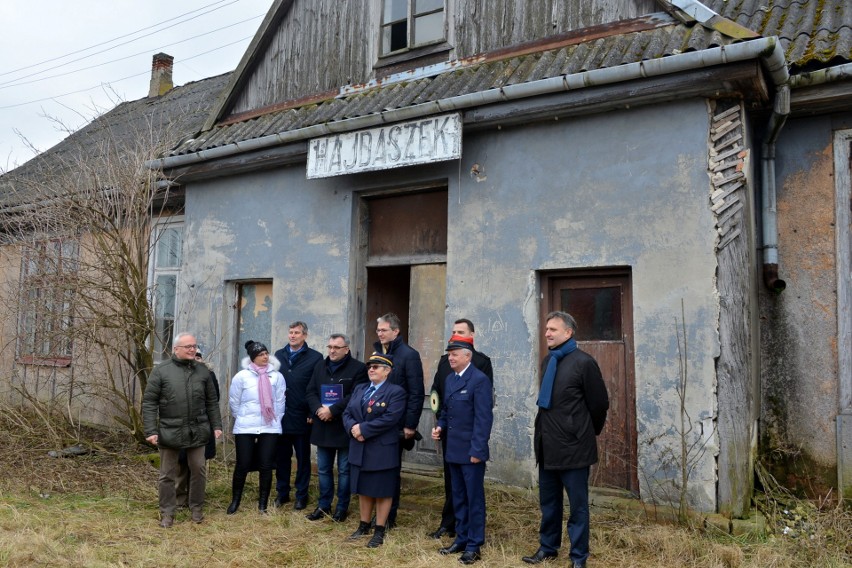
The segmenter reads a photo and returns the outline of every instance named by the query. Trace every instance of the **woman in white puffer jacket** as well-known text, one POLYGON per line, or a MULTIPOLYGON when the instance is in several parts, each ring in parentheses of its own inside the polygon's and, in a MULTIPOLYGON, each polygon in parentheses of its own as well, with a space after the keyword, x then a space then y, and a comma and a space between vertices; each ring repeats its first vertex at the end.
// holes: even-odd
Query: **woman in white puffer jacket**
POLYGON ((278 371, 280 364, 278 360, 270 355, 265 345, 249 340, 245 345, 248 356, 241 361, 243 369, 233 377, 229 391, 229 405, 231 413, 235 420, 232 432, 235 440, 236 460, 232 483, 232 499, 226 514, 234 514, 239 507, 247 475, 256 459, 259 471, 259 493, 258 508, 262 513, 266 512, 271 488, 273 470, 276 463, 276 451, 278 438, 281 433, 281 419, 284 413, 286 384, 283 376, 278 371))

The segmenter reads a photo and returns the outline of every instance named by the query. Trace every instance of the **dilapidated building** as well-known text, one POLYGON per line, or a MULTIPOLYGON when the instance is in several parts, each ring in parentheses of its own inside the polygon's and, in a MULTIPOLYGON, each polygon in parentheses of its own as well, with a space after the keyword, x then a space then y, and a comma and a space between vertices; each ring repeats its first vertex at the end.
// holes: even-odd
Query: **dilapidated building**
MULTIPOLYGON (((181 186, 186 210, 178 225, 185 253, 176 274, 177 327, 193 330, 224 376, 235 370, 243 340, 249 336, 283 346, 289 321, 306 320, 314 348, 331 332, 350 333, 356 357, 371 352, 375 317, 392 310, 404 319, 404 336, 423 356, 427 390, 452 321, 465 316, 477 324, 477 347, 493 360, 497 398, 489 476, 510 483, 534 483, 532 436, 544 313, 563 308, 578 317, 580 345, 599 360, 612 398, 593 483, 628 490, 646 501, 671 502, 684 491, 692 508, 747 517, 759 453, 787 483, 819 492, 839 486, 847 496, 852 489, 852 296, 850 288, 850 147, 852 123, 852 13, 844 1, 809 2, 746 0, 596 0, 588 2, 485 0, 276 0, 201 130, 152 164, 181 186)), ((438 463, 437 448, 427 439, 406 456, 414 463, 438 463)), ((432 426, 428 409, 421 420, 421 432, 432 426)))

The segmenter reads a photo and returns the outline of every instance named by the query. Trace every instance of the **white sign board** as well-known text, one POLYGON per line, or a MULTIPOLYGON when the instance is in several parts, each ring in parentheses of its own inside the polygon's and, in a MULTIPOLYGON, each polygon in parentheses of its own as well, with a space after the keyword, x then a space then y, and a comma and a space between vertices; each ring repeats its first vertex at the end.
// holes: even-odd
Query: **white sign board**
POLYGON ((311 140, 309 144, 307 164, 307 178, 320 178, 456 159, 461 158, 461 114, 434 116, 414 121, 392 124, 371 129, 339 134, 311 140))

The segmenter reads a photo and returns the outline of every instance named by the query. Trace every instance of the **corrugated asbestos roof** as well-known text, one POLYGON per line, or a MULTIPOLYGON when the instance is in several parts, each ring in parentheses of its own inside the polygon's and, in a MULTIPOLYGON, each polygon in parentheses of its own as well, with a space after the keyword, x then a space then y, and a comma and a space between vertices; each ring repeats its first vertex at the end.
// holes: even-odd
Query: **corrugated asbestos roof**
MULTIPOLYGON (((736 41, 716 31, 697 25, 683 25, 662 13, 645 20, 656 19, 658 24, 651 29, 624 33, 625 23, 613 23, 611 35, 585 42, 516 56, 509 54, 502 59, 458 67, 430 77, 379 86, 368 90, 282 110, 277 110, 235 122, 222 124, 177 147, 170 155, 187 154, 318 124, 380 113, 384 111, 540 79, 610 67, 726 45, 736 41)), ((718 13, 766 37, 778 35, 792 69, 813 69, 840 62, 852 61, 852 13, 847 0, 710 0, 705 4, 718 13)))
POLYGON ((793 69, 817 69, 834 62, 849 62, 852 58, 852 3, 847 0, 705 0, 705 5, 721 15, 766 37, 777 36, 781 39, 787 60, 793 69))
POLYGON ((102 154, 107 144, 113 148, 133 147, 145 133, 171 136, 173 140, 181 140, 196 133, 203 125, 219 92, 229 83, 229 73, 175 87, 159 97, 148 97, 122 103, 70 135, 61 142, 0 177, 0 192, 5 184, 14 184, 17 179, 52 175, 73 163, 76 156, 96 156, 102 154))

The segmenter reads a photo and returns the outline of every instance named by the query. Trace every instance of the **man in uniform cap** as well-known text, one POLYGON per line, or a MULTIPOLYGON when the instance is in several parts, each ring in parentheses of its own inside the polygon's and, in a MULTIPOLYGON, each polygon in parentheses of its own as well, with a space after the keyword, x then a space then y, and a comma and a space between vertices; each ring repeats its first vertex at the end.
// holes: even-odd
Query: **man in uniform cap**
POLYGON ((461 553, 459 563, 472 564, 480 559, 480 550, 485 540, 485 498, 484 487, 485 463, 489 458, 488 444, 493 422, 493 401, 491 383, 487 376, 471 364, 473 350, 469 342, 458 336, 452 336, 447 346, 448 358, 452 372, 446 378, 443 396, 438 414, 438 422, 432 433, 432 439, 439 440, 445 432, 447 442, 445 460, 449 465, 456 524, 456 538, 452 544, 439 550, 442 555, 461 553))

